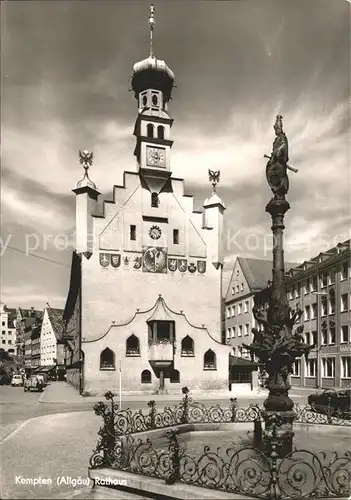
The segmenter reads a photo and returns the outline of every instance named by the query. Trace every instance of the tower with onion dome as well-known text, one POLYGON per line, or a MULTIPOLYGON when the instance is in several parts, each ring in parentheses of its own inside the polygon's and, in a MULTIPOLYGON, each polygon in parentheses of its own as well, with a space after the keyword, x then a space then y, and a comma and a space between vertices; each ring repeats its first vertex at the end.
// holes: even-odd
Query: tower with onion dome
POLYGON ((132 86, 138 105, 138 115, 135 123, 134 134, 136 138, 136 143, 134 154, 137 159, 139 174, 144 185, 150 192, 155 204, 161 191, 167 187, 169 188, 168 181, 171 175, 170 166, 170 154, 173 143, 171 139, 171 129, 173 120, 168 111, 168 104, 174 84, 174 74, 163 60, 157 59, 154 54, 153 43, 153 32, 155 24, 154 8, 151 4, 149 17, 150 39, 150 52, 149 57, 135 64, 133 68, 132 86))
POLYGON ((86 151, 80 152, 80 161, 86 171, 84 178, 76 184, 76 247, 72 262, 71 282, 65 312, 67 331, 72 338, 71 356, 67 364, 67 380, 80 389, 82 393, 103 394, 109 390, 118 391, 120 382, 124 393, 178 392, 185 384, 195 391, 228 391, 228 358, 231 348, 222 343, 221 322, 221 292, 223 257, 223 222, 224 204, 216 192, 220 172, 211 172, 212 196, 206 199, 203 210, 195 210, 193 195, 185 194, 185 180, 171 175, 171 129, 173 120, 168 111, 168 105, 174 85, 174 74, 164 61, 156 58, 153 47, 153 38, 155 22, 153 5, 149 17, 150 52, 147 58, 134 64, 131 84, 137 104, 137 115, 134 129, 137 170, 124 172, 122 185, 113 185, 113 199, 103 201, 99 215, 93 212, 99 194, 95 185, 89 178, 87 172, 92 163, 93 154, 86 151))

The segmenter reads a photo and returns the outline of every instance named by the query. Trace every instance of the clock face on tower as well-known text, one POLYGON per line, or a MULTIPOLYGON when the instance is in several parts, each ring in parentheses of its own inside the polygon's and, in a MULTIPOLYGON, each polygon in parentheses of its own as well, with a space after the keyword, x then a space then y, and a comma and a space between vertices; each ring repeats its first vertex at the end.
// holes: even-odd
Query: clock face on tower
POLYGON ((166 159, 165 150, 161 148, 147 146, 146 151, 146 162, 148 166, 153 166, 166 168, 166 159))

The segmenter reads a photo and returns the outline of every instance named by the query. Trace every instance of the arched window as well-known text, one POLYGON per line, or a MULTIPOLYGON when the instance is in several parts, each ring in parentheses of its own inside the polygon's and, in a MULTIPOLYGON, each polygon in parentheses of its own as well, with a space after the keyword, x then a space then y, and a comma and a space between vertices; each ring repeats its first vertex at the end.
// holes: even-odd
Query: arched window
POLYGON ((173 370, 171 373, 170 378, 170 382, 173 383, 180 383, 180 375, 178 370, 173 370))
POLYGON ((143 95, 142 100, 142 105, 145 106, 146 106, 147 102, 147 96, 145 95, 143 95))
POLYGON ((154 135, 154 128, 153 124, 148 124, 147 127, 147 137, 153 137, 154 135))
POLYGON ((181 356, 194 356, 194 343, 193 339, 189 336, 187 336, 183 338, 181 344, 181 356))
POLYGON ((133 333, 131 336, 127 338, 126 343, 126 356, 140 356, 140 345, 138 337, 136 337, 133 333))
POLYGON ((158 104, 158 98, 157 94, 153 94, 152 97, 152 104, 155 106, 159 105, 158 104))
POLYGON ((115 355, 114 353, 111 349, 107 348, 101 352, 100 357, 100 370, 115 370, 115 355))
POLYGON ((159 125, 157 129, 157 137, 160 139, 164 139, 164 127, 160 125, 159 125))
POLYGON ((207 370, 216 370, 216 355, 210 348, 204 355, 204 369, 207 370))
POLYGON ((141 374, 141 383, 146 383, 144 384, 151 383, 151 372, 148 370, 144 370, 141 374))
POLYGON ((151 205, 152 207, 156 207, 156 209, 159 205, 159 197, 157 193, 156 192, 152 192, 154 193, 151 193, 151 205))

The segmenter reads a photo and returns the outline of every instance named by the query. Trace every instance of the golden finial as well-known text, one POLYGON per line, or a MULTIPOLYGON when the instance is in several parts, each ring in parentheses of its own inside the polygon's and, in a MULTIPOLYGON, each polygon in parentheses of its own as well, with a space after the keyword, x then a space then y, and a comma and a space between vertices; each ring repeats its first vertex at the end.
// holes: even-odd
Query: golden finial
POLYGON ((150 39, 150 57, 154 57, 153 48, 153 33, 155 22, 154 14, 155 12, 155 8, 153 4, 152 3, 149 7, 149 19, 150 39))

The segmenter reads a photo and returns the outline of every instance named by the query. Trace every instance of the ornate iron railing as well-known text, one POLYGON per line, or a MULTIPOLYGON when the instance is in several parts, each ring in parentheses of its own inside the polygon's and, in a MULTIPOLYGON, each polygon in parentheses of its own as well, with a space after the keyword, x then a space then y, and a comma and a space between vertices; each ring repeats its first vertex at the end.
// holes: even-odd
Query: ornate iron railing
MULTIPOLYGON (((178 482, 266 499, 294 499, 320 497, 336 498, 351 494, 351 453, 347 451, 343 454, 320 452, 314 453, 304 449, 294 450, 281 458, 279 451, 280 443, 275 430, 281 423, 276 415, 272 415, 272 424, 270 433, 263 432, 263 441, 261 425, 262 417, 260 408, 256 405, 250 405, 247 409, 239 408, 236 399, 231 399, 228 408, 222 408, 218 405, 209 407, 193 401, 187 388, 183 388, 183 398, 180 404, 165 408, 162 412, 157 412, 155 400, 148 402, 149 411, 146 415, 140 410, 134 413, 130 410, 119 410, 112 393, 104 395, 111 404, 99 403, 94 407, 96 414, 103 417, 104 423, 99 432, 100 437, 97 447, 90 460, 91 468, 109 467, 165 480, 168 485, 178 482), (200 456, 192 456, 180 445, 179 434, 183 424, 196 423, 228 423, 230 422, 254 422, 254 436, 253 446, 232 445, 228 448, 220 447, 214 449, 205 445, 200 456), (151 439, 138 439, 137 434, 143 431, 167 428, 167 449, 159 449, 151 439)), ((317 414, 311 406, 300 407, 296 404, 295 409, 297 416, 295 422, 332 425, 351 425, 351 421, 333 413, 317 414)))

